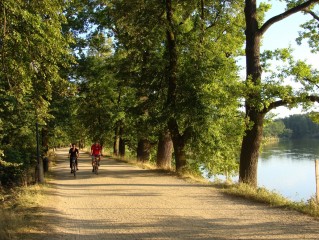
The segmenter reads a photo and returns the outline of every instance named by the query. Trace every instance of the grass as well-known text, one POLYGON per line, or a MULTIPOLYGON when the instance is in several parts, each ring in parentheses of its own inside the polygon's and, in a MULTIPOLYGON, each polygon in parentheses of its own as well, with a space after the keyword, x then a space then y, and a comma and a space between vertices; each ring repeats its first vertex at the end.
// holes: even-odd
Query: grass
POLYGON ((233 196, 241 197, 247 199, 258 202, 265 203, 271 206, 276 207, 280 207, 288 209, 297 211, 313 217, 318 218, 319 216, 319 204, 314 197, 306 201, 302 201, 298 202, 292 201, 273 191, 270 191, 264 188, 254 188, 246 184, 233 184, 231 185, 224 186, 224 192, 233 196))
POLYGON ((17 234, 23 232, 27 232, 31 230, 32 226, 28 226, 29 222, 28 220, 32 217, 39 204, 45 198, 43 192, 46 187, 45 185, 33 185, 26 187, 19 187, 8 190, 0 190, 0 207, 1 205, 0 214, 0 239, 6 240, 9 239, 18 239, 17 234))

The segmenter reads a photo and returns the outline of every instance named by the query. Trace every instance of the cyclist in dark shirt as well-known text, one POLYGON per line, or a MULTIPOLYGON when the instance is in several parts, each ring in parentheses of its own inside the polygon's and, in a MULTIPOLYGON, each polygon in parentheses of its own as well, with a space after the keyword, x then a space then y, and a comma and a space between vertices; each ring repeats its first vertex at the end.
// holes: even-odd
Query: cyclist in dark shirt
POLYGON ((69 151, 70 164, 71 172, 72 174, 72 159, 75 158, 76 160, 76 166, 78 171, 78 163, 79 151, 76 147, 75 144, 72 144, 72 146, 69 151))

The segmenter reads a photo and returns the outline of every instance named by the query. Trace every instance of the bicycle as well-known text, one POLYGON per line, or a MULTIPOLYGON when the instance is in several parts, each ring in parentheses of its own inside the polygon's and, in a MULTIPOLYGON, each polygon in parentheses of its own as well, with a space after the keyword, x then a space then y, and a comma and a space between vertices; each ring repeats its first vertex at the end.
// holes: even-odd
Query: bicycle
POLYGON ((96 156, 92 156, 94 157, 93 164, 93 172, 98 175, 99 164, 98 163, 98 157, 96 156))
POLYGON ((71 173, 75 174, 74 175, 75 178, 76 176, 76 172, 77 168, 76 163, 76 157, 72 157, 72 164, 71 173))

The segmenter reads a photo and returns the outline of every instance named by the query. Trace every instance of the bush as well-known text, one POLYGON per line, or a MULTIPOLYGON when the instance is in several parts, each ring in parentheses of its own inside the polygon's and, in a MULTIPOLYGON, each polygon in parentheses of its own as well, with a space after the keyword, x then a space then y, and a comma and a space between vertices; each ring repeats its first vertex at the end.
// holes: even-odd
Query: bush
POLYGON ((31 177, 32 170, 30 166, 26 166, 22 163, 14 163, 6 162, 2 160, 0 160, 0 186, 9 187, 23 185, 28 185, 32 180, 32 175, 31 177))
POLYGON ((32 149, 28 149, 24 148, 18 149, 14 148, 7 144, 4 148, 2 159, 0 157, 0 185, 5 187, 9 187, 23 185, 28 185, 32 180, 32 173, 34 173, 33 169, 35 168, 35 159, 30 153, 32 149))

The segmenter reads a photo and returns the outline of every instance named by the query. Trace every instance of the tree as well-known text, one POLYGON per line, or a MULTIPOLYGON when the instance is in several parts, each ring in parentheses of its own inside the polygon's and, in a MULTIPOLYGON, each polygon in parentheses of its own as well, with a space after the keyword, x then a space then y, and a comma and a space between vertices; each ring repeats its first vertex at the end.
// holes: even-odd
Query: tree
MULTIPOLYGON (((313 0, 302 2, 298 1, 293 5, 288 5, 288 9, 284 12, 269 19, 265 23, 261 24, 262 18, 262 11, 268 8, 263 3, 258 10, 256 4, 256 0, 245 0, 246 40, 246 77, 245 86, 246 90, 245 101, 245 110, 247 125, 241 148, 239 178, 240 182, 248 183, 253 186, 257 186, 257 164, 260 146, 262 138, 264 120, 266 113, 279 106, 288 106, 292 107, 299 103, 319 100, 316 96, 310 95, 312 87, 318 82, 317 73, 310 71, 308 66, 299 61, 293 63, 291 60, 289 69, 286 69, 286 73, 293 75, 298 80, 302 82, 310 85, 302 91, 295 92, 288 86, 283 86, 278 83, 274 83, 274 79, 268 82, 262 82, 263 65, 261 63, 261 58, 260 47, 262 38, 264 34, 273 24, 298 12, 306 12, 318 2, 318 0, 313 0)), ((287 57, 287 52, 283 51, 279 51, 282 57, 287 57)))
POLYGON ((235 153, 238 149, 238 140, 241 133, 241 121, 238 111, 237 72, 234 57, 238 55, 241 46, 243 42, 243 18, 240 5, 231 1, 201 1, 202 5, 197 1, 178 1, 174 2, 142 1, 137 0, 126 3, 116 1, 112 2, 112 7, 105 12, 111 13, 112 30, 117 38, 117 47, 126 53, 125 63, 120 72, 125 74, 129 85, 136 94, 136 99, 133 106, 136 122, 136 134, 138 138, 149 143, 157 141, 157 137, 164 135, 168 130, 173 140, 175 161, 178 172, 188 165, 187 158, 194 154, 200 155, 197 162, 204 161, 210 166, 209 161, 217 163, 222 161, 211 160, 224 158, 228 161, 235 161, 235 153), (218 147, 223 147, 226 151, 217 151, 218 147), (225 147, 230 143, 231 147, 225 147))
MULTIPOLYGON (((236 165, 236 155, 242 130, 242 120, 238 109, 239 87, 235 57, 239 55, 243 39, 243 26, 242 3, 227 0, 215 1, 167 1, 163 2, 134 0, 129 2, 117 1, 95 1, 83 6, 81 1, 77 1, 83 8, 83 15, 71 13, 77 8, 71 8, 69 16, 75 23, 80 22, 77 32, 83 31, 82 22, 93 24, 96 30, 103 35, 114 37, 113 51, 117 66, 113 68, 118 88, 111 87, 120 97, 122 117, 117 118, 118 122, 113 122, 115 137, 115 152, 118 152, 120 128, 125 131, 125 141, 132 149, 146 154, 141 159, 149 160, 151 146, 158 142, 166 143, 158 146, 158 155, 160 159, 161 149, 168 150, 166 156, 170 156, 169 141, 160 141, 159 136, 166 136, 168 132, 173 139, 175 161, 178 172, 192 164, 196 169, 201 163, 216 173, 222 170, 223 160, 230 163, 228 167, 236 165)), ((83 99, 86 99, 88 82, 101 83, 99 72, 104 72, 108 64, 102 60, 104 66, 95 71, 91 66, 97 66, 92 57, 89 62, 84 52, 78 47, 78 53, 89 68, 80 72, 83 82, 83 99)), ((87 47, 89 38, 85 38, 82 45, 87 47)), ((103 107, 104 112, 111 110, 103 107)), ((106 86, 98 86, 102 89, 106 86)))
POLYGON ((242 32, 240 5, 232 1, 217 1, 194 2, 179 4, 172 1, 166 1, 167 38, 166 43, 167 53, 168 85, 166 106, 168 125, 172 138, 177 171, 183 170, 187 164, 187 158, 194 159, 188 152, 190 147, 192 153, 197 153, 198 162, 204 162, 206 166, 212 169, 212 165, 217 166, 220 159, 224 158, 224 163, 235 159, 233 154, 238 148, 226 148, 226 140, 232 146, 238 140, 234 135, 240 136, 240 120, 234 116, 239 115, 236 110, 238 106, 238 92, 229 90, 236 89, 237 80, 235 63, 234 58, 237 54, 243 39, 242 32), (236 126, 239 131, 233 131, 233 137, 225 131, 230 125, 236 126), (223 117, 225 125, 220 124, 220 117, 223 117), (224 148, 224 153, 215 150, 224 148))
MULTIPOLYGON (((65 81, 59 74, 59 67, 67 67, 71 60, 68 45, 68 39, 63 36, 61 30, 61 25, 64 20, 62 3, 58 1, 53 2, 47 1, 36 2, 32 1, 17 1, 9 0, 0 2, 0 22, 1 26, 0 47, 1 56, 0 63, 0 110, 1 108, 0 117, 3 123, 3 135, 0 141, 0 149, 4 149, 4 155, 3 159, 7 162, 18 163, 17 171, 22 169, 23 173, 23 177, 28 175, 27 170, 35 164, 35 127, 37 121, 43 126, 53 117, 49 113, 49 109, 52 96, 53 87, 65 81)), ((28 182, 29 178, 22 181, 28 182)))

